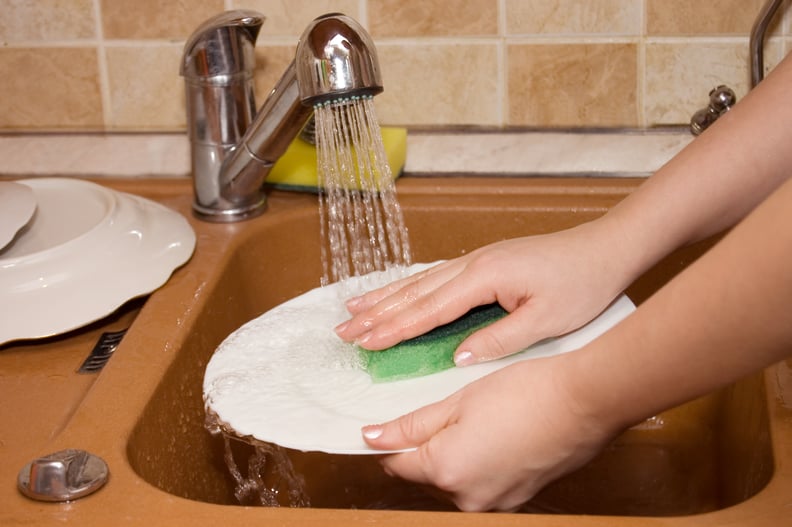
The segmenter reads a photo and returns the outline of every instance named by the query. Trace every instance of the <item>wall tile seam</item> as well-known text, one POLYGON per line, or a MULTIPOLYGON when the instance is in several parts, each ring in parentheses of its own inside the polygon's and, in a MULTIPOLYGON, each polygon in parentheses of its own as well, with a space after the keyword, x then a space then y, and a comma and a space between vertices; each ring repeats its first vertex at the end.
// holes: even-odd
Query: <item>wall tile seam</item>
MULTIPOLYGON (((649 42, 685 43, 690 42, 748 42, 749 35, 708 35, 662 36, 631 34, 599 34, 593 33, 570 34, 505 35, 461 36, 380 37, 374 37, 375 46, 381 43, 396 44, 458 43, 471 43, 476 44, 501 41, 510 42, 561 43, 579 42, 590 43, 613 41, 618 42, 645 40, 649 42)), ((152 47, 166 45, 183 46, 187 39, 166 38, 162 39, 113 39, 88 38, 84 39, 4 41, 0 43, 0 49, 33 48, 52 48, 57 47, 72 48, 103 45, 110 46, 129 46, 152 47)), ((256 45, 296 45, 299 38, 260 35, 256 45)), ((768 37, 768 40, 789 39, 792 35, 776 35, 768 37)))
POLYGON ((394 46, 413 46, 440 45, 489 45, 496 44, 503 39, 499 37, 485 38, 454 38, 450 37, 434 38, 387 38, 375 39, 375 46, 379 47, 383 45, 394 46))
POLYGON ((639 7, 640 33, 641 37, 636 47, 636 76, 635 83, 636 96, 634 104, 636 119, 636 125, 640 128, 646 127, 649 122, 649 116, 647 110, 647 78, 646 55, 646 37, 648 29, 648 12, 646 4, 647 0, 640 0, 639 7))
POLYGON ((497 52, 497 71, 496 96, 498 103, 497 107, 498 114, 495 120, 497 126, 503 127, 507 125, 509 118, 510 97, 508 88, 509 84, 508 59, 508 55, 506 41, 506 36, 508 24, 507 17, 507 0, 497 0, 497 28, 499 37, 497 52))
POLYGON ((84 40, 52 41, 22 41, 6 43, 0 46, 0 50, 5 49, 41 49, 64 48, 69 49, 95 47, 105 46, 106 47, 132 47, 149 48, 167 46, 183 46, 186 41, 166 40, 154 40, 148 39, 144 40, 130 39, 110 39, 106 40, 98 39, 84 40))
POLYGON ((369 26, 369 19, 368 0, 358 0, 358 9, 359 21, 361 25, 368 30, 369 26))
MULTIPOLYGON (((598 36, 519 37, 465 38, 441 37, 397 38, 383 38, 375 40, 375 45, 402 45, 406 46, 434 44, 443 45, 483 45, 500 43, 511 44, 572 44, 633 43, 637 42, 675 44, 719 43, 736 44, 748 44, 749 36, 717 37, 708 36, 676 37, 657 37, 618 35, 598 36)), ((113 39, 111 40, 95 40, 43 43, 29 42, 8 44, 4 48, 41 48, 64 47, 77 48, 103 45, 109 47, 182 47, 185 41, 169 40, 157 40, 113 39)), ((272 46, 284 47, 297 45, 297 39, 265 38, 258 39, 256 48, 272 46)), ((792 37, 773 36, 768 38, 768 42, 777 41, 789 41, 792 37)))
MULTIPOLYGON (((587 44, 615 44, 634 43, 682 45, 709 44, 748 44, 749 36, 714 37, 710 36, 680 37, 609 36, 595 37, 542 37, 519 37, 463 38, 441 37, 399 38, 383 38, 375 41, 375 45, 402 46, 450 45, 477 45, 518 44, 552 45, 587 44)), ((158 40, 150 39, 111 39, 105 40, 95 39, 85 40, 51 41, 24 41, 4 43, 0 49, 42 49, 63 48, 72 49, 98 47, 103 46, 109 48, 127 48, 134 47, 145 48, 168 47, 180 47, 184 45, 184 41, 169 39, 158 40)), ((296 46, 298 40, 274 38, 258 39, 256 48, 296 46)), ((768 38, 768 42, 777 42, 790 43, 792 37, 773 36, 768 38)))
MULTIPOLYGON (((666 36, 619 33, 559 33, 555 34, 519 34, 497 35, 455 36, 376 37, 374 37, 375 44, 384 43, 409 44, 414 43, 478 43, 504 41, 509 42, 559 42, 563 43, 570 42, 634 41, 641 40, 661 42, 681 42, 722 41, 727 42, 748 41, 749 35, 744 34, 722 35, 690 35, 680 36, 676 35, 666 36)), ((186 39, 167 38, 155 39, 144 39, 84 38, 86 39, 30 40, 3 41, 1 49, 14 48, 86 47, 84 46, 113 45, 150 47, 164 45, 184 45, 186 39)), ((296 45, 299 37, 279 36, 269 36, 261 34, 256 44, 281 45, 292 44, 296 45)), ((771 35, 768 40, 792 38, 792 35, 771 35)))
POLYGON ((10 41, 3 41, 0 45, 0 50, 7 49, 37 49, 60 48, 77 48, 96 47, 100 44, 100 40, 96 38, 90 39, 51 40, 32 40, 10 41))
POLYGON ((96 45, 98 85, 100 95, 101 113, 102 122, 105 129, 112 129, 113 125, 112 106, 113 102, 113 92, 110 81, 109 66, 107 57, 103 26, 102 21, 102 12, 100 0, 93 0, 92 3, 95 25, 95 31, 98 41, 97 47, 96 45))

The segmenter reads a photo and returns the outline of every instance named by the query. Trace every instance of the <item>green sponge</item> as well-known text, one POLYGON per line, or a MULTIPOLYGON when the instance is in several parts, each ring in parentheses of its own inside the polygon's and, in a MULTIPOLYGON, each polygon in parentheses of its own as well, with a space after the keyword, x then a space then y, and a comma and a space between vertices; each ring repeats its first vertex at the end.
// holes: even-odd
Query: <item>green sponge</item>
POLYGON ((364 366, 374 382, 386 382, 428 375, 454 367, 453 354, 461 342, 471 334, 505 316, 507 312, 499 304, 490 304, 473 309, 458 319, 419 336, 402 342, 392 347, 379 351, 372 351, 359 348, 364 366))

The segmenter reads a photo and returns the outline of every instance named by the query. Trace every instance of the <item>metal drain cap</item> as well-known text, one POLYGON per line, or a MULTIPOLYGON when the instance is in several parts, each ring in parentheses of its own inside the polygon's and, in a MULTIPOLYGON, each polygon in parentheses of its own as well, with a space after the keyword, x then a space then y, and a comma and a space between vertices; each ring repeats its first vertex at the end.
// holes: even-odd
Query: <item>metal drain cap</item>
POLYGON ((93 493, 105 484, 109 475, 108 467, 104 460, 97 456, 83 450, 67 449, 32 460, 20 470, 17 483, 20 491, 29 498, 42 501, 59 502, 75 500, 93 493))

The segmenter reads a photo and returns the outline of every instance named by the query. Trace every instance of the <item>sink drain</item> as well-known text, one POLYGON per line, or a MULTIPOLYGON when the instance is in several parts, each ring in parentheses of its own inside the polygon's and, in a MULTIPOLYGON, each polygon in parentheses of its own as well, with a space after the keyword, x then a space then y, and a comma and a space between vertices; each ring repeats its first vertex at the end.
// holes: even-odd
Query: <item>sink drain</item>
POLYGON ((19 473, 17 482, 19 490, 26 496, 39 501, 62 502, 74 500, 91 494, 103 486, 107 481, 109 474, 107 464, 99 457, 83 450, 67 449, 42 457, 38 458, 25 465, 19 473))

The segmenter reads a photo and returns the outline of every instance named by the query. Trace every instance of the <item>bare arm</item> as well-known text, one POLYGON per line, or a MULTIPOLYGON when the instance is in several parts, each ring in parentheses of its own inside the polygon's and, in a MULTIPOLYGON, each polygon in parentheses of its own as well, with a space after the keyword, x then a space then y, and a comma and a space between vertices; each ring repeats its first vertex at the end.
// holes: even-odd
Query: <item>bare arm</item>
POLYGON ((372 446, 386 450, 416 446, 416 451, 388 456, 382 462, 389 473, 441 488, 462 510, 511 509, 529 499, 546 484, 588 462, 619 430, 659 411, 708 392, 792 355, 792 182, 787 182, 725 237, 718 245, 659 291, 620 324, 580 350, 555 357, 517 363, 474 382, 447 399, 387 423, 364 428, 364 436, 372 446))
POLYGON ((779 189, 710 251, 651 298, 621 324, 570 358, 567 385, 583 408, 588 408, 618 429, 656 412, 703 394, 792 355, 792 191, 791 180, 779 189))
POLYGON ((792 108, 787 102, 792 79, 792 55, 790 55, 757 87, 702 135, 676 156, 632 194, 608 213, 602 221, 623 234, 622 242, 634 252, 640 252, 644 257, 631 262, 632 271, 624 275, 628 283, 672 250, 714 234, 734 225, 792 175, 792 128, 792 108))
POLYGON ((672 250, 725 229, 742 218, 789 177, 792 160, 792 105, 787 104, 788 87, 792 85, 792 57, 788 57, 751 93, 644 184, 603 217, 588 224, 549 236, 522 238, 488 246, 419 275, 353 300, 348 306, 353 318, 336 330, 340 337, 372 349, 382 349, 455 319, 476 305, 497 301, 512 314, 493 325, 473 334, 457 349, 456 362, 461 365, 511 354, 545 337, 558 335, 576 328, 589 321, 638 276, 672 250))

